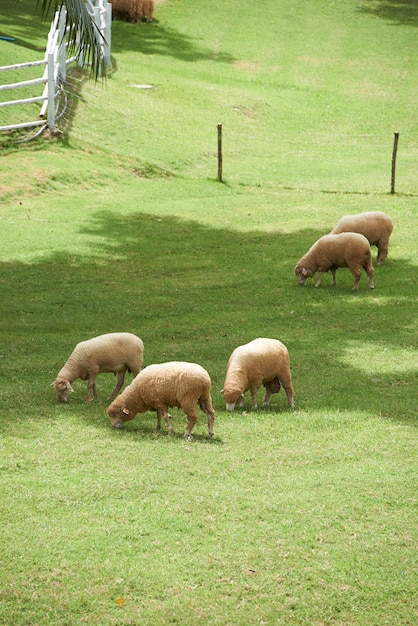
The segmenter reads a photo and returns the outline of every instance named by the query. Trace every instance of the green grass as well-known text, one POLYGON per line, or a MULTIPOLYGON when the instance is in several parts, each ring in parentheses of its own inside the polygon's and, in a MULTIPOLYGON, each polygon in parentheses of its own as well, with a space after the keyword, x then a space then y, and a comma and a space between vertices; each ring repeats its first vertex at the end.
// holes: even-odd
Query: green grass
MULTIPOLYGON (((18 626, 119 626, 173 624, 228 626, 255 624, 411 625, 416 622, 416 423, 417 345, 416 303, 417 145, 415 133, 417 15, 412 4, 315 2, 258 2, 203 3, 196 0, 172 0, 156 9, 154 25, 112 23, 113 70, 103 86, 71 74, 73 92, 63 125, 63 138, 18 145, 9 134, 0 137, 0 432, 0 624, 18 626), (194 442, 183 441, 184 415, 173 409, 174 437, 154 433, 156 415, 146 412, 119 432, 111 430, 105 400, 115 384, 112 376, 98 377, 99 401, 86 405, 86 382, 77 381, 68 405, 57 405, 51 383, 77 341, 114 329, 135 332, 145 341, 145 364, 177 359, 200 362, 211 374, 216 415, 214 440, 209 442, 203 413, 194 429, 194 442), (344 214, 377 209, 387 212, 395 223, 386 264, 375 268, 376 291, 370 293, 363 273, 358 294, 351 291, 352 277, 346 269, 337 271, 337 288, 325 274, 321 288, 298 286, 292 269, 302 254, 344 214), (297 410, 289 412, 284 392, 274 396, 267 410, 226 412, 221 393, 227 360, 234 347, 258 336, 278 337, 289 347, 297 410), (224 128, 224 185, 216 181, 216 123, 224 128), (400 131, 396 195, 389 195, 393 131, 400 131), (129 86, 152 83, 152 91, 129 86)), ((2 64, 37 57, 49 26, 33 16, 32 2, 19 0, 20 14, 9 0, 0 5, 1 34, 17 37, 14 45, 0 41, 2 64)))

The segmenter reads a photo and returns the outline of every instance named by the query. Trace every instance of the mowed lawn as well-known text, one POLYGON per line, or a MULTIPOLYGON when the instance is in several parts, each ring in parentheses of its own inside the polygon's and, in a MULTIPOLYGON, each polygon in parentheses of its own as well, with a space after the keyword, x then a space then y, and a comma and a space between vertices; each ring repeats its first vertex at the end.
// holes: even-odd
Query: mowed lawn
MULTIPOLYGON (((153 24, 112 23, 112 70, 98 84, 73 68, 69 73, 69 101, 61 123, 62 136, 17 144, 11 134, 0 135, 0 624, 7 626, 119 626, 172 624, 226 626, 253 624, 411 625, 416 623, 417 327, 416 269, 418 144, 415 125, 418 11, 414 3, 372 2, 237 1, 168 0, 157 4, 153 24), (77 380, 68 404, 58 404, 51 383, 78 341, 117 329, 137 333, 145 343, 144 365, 176 359, 198 362, 210 372, 215 415, 215 439, 208 440, 206 417, 201 413, 190 443, 182 438, 186 422, 181 410, 172 409, 175 437, 155 432, 155 413, 144 413, 119 432, 111 429, 106 400, 116 382, 110 374, 98 376, 98 401, 86 404, 87 383, 77 380), (376 289, 371 293, 365 272, 355 294, 349 270, 338 270, 336 288, 327 273, 320 288, 298 286, 293 267, 316 239, 330 231, 341 215, 383 209, 395 223, 386 262, 374 268, 376 289), (229 354, 238 345, 260 336, 280 338, 289 348, 296 408, 290 412, 283 391, 273 396, 269 407, 227 412, 221 392, 229 354), (217 182, 217 124, 223 128, 223 183, 217 182), (395 194, 390 194, 393 136, 399 133, 395 194)), ((28 0, 6 0, 0 4, 0 34, 16 41, 0 40, 1 65, 43 57, 48 27, 28 0)), ((16 107, 3 107, 0 119, 10 120, 16 107)))

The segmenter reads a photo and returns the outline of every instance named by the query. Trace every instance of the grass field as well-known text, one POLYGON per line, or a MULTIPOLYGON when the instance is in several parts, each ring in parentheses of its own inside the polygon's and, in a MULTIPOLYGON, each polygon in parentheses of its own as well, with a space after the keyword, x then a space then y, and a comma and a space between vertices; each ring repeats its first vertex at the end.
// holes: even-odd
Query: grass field
MULTIPOLYGON (((416 120, 417 14, 415 3, 260 0, 255 11, 250 1, 168 0, 157 7, 152 25, 112 22, 112 70, 103 84, 73 71, 70 75, 71 94, 60 137, 16 145, 14 136, 0 135, 0 543, 0 624, 7 626, 119 626, 172 624, 222 626, 286 624, 387 626, 416 624, 417 327, 416 266, 418 193, 416 120), (155 414, 140 415, 120 432, 110 429, 106 398, 114 386, 113 376, 98 377, 99 401, 86 405, 86 382, 76 381, 69 404, 58 405, 50 384, 78 341, 115 329, 136 332, 145 343, 145 364, 179 359, 200 362, 211 374, 216 417, 214 441, 207 439, 206 418, 201 414, 192 443, 183 440, 184 416, 173 408, 174 437, 155 432, 155 414), (342 214, 381 209, 391 216, 395 225, 386 262, 375 269, 375 291, 369 292, 365 273, 355 294, 349 270, 338 270, 335 289, 327 273, 320 288, 297 286, 293 266, 319 236, 328 233, 342 214), (229 354, 238 345, 259 336, 278 337, 290 351, 296 409, 290 413, 283 390, 272 398, 270 408, 226 413, 221 391, 229 354), (224 184, 217 182, 217 123, 224 124, 224 184), (395 195, 389 194, 393 133, 400 132, 395 195)), ((0 41, 2 65, 42 57, 48 25, 41 22, 29 0, 4 0, 0 6, 1 35, 15 37, 15 43, 0 41)), ((12 107, 0 109, 2 119, 11 119, 12 107)))

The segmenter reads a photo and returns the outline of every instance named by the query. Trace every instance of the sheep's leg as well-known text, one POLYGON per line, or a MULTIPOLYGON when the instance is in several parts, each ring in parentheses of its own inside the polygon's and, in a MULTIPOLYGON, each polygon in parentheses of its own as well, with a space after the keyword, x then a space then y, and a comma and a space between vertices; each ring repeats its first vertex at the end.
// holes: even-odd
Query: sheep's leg
POLYGON ((337 268, 331 268, 332 278, 332 286, 336 286, 336 274, 337 268))
POLYGON ((377 265, 381 265, 384 261, 386 258, 388 254, 388 241, 384 240, 386 241, 380 241, 377 245, 378 252, 377 257, 377 265))
POLYGON ((207 413, 208 419, 208 434, 209 438, 213 438, 214 434, 214 414, 213 412, 209 412, 207 413))
POLYGON ((210 398, 208 399, 202 399, 200 402, 200 406, 203 412, 207 415, 208 419, 208 432, 209 438, 212 438, 214 434, 214 413, 210 398))
POLYGON ((281 377, 280 381, 286 393, 289 407, 292 409, 294 408, 294 392, 291 379, 290 374, 286 377, 281 377))
POLYGON ((357 270, 352 269, 351 271, 354 277, 353 291, 354 290, 358 290, 360 278, 361 278, 361 270, 357 269, 357 270))
POLYGON ((126 371, 126 369, 125 369, 118 373, 118 380, 116 385, 113 391, 109 397, 108 399, 111 401, 115 399, 123 385, 126 371))
POLYGON ((162 408, 164 409, 157 410, 157 430, 159 425, 160 429, 161 427, 161 414, 164 418, 167 426, 168 432, 169 435, 173 435, 174 431, 173 427, 171 423, 170 416, 166 408, 162 408))
POLYGON ((97 374, 95 373, 96 374, 91 374, 89 375, 88 384, 88 392, 86 402, 90 402, 97 399, 98 396, 96 388, 96 378, 97 374))
POLYGON ((291 409, 294 409, 294 399, 293 390, 292 388, 288 389, 285 388, 287 387, 284 387, 287 395, 288 405, 291 409))
POLYGON ((273 391, 268 387, 266 387, 266 391, 265 396, 262 402, 262 407, 264 407, 268 406, 272 395, 273 395, 273 391))
POLYGON ((262 404, 263 407, 268 406, 272 395, 273 394, 272 390, 266 387, 266 393, 264 398, 262 404))
POLYGON ((370 264, 364 268, 369 278, 369 285, 370 289, 374 289, 374 281, 373 279, 374 275, 374 271, 373 267, 370 262, 370 264))
POLYGON ((193 429, 198 419, 198 415, 195 407, 189 407, 185 408, 184 406, 182 407, 188 419, 188 421, 185 432, 184 437, 188 439, 190 442, 192 439, 191 432, 193 429))
POLYGON ((318 272, 317 280, 315 284, 315 287, 319 287, 321 284, 322 272, 318 272))
POLYGON ((258 407, 257 403, 257 399, 256 397, 259 386, 254 386, 250 388, 251 400, 252 404, 252 408, 255 409, 258 407))

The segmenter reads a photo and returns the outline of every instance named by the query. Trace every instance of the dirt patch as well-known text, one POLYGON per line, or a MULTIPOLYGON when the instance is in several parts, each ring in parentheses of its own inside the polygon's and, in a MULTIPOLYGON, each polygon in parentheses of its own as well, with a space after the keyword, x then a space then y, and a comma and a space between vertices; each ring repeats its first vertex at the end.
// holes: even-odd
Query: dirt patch
POLYGON ((234 67, 238 68, 239 69, 250 70, 255 71, 260 69, 260 66, 257 62, 238 60, 233 63, 234 67))

